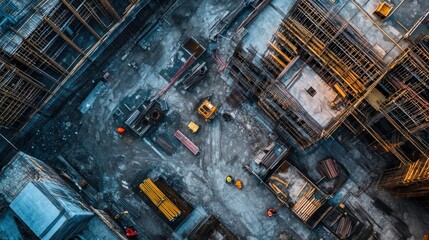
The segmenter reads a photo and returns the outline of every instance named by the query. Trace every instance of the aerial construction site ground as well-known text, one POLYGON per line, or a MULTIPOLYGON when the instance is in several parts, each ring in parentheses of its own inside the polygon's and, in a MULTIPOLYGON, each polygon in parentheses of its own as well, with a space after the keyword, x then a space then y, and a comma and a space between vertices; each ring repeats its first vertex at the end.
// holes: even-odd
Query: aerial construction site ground
MULTIPOLYGON (((232 52, 228 47, 234 29, 228 30, 216 41, 209 40, 211 26, 228 11, 232 11, 240 4, 241 0, 205 0, 195 1, 179 0, 165 15, 158 26, 141 39, 131 39, 107 62, 101 64, 100 72, 88 73, 85 77, 97 83, 106 71, 111 76, 86 113, 82 113, 77 109, 96 84, 89 86, 67 103, 59 113, 36 133, 26 147, 26 152, 54 165, 58 156, 62 156, 98 191, 97 198, 107 208, 111 206, 122 206, 124 201, 141 214, 139 218, 133 220, 138 230, 150 239, 166 239, 172 237, 172 230, 142 199, 137 185, 148 177, 164 177, 175 191, 194 207, 201 206, 209 213, 215 215, 231 232, 244 239, 336 239, 322 226, 311 231, 288 208, 279 206, 276 197, 262 185, 258 179, 243 170, 242 165, 252 161, 257 151, 269 145, 272 137, 260 119, 261 113, 254 102, 245 102, 239 108, 233 108, 224 101, 231 91, 227 74, 218 70, 223 67, 215 57, 216 52, 225 62, 232 52), (126 105, 131 107, 153 97, 168 84, 171 78, 187 57, 181 45, 190 37, 197 38, 206 49, 206 53, 201 57, 207 62, 208 74, 188 91, 174 85, 159 99, 167 103, 168 109, 161 124, 141 138, 128 131, 124 134, 117 134, 116 129, 124 126, 124 121, 116 113, 126 105), (200 99, 211 94, 211 100, 219 109, 219 114, 210 122, 206 122, 194 110, 200 99), (200 154, 194 157, 173 135, 176 130, 182 130, 200 149, 200 154), (165 137, 176 150, 171 156, 162 151, 153 141, 160 136, 165 137), (244 188, 240 190, 224 182, 227 175, 243 180, 244 188), (189 121, 193 121, 200 126, 199 132, 193 135, 187 128, 189 121), (266 209, 278 206, 278 214, 273 218, 266 217, 266 209), (232 121, 225 121, 221 116, 222 112, 232 115, 232 121)), ((396 239, 398 229, 416 239, 429 229, 429 217, 419 210, 419 205, 403 200, 395 199, 376 185, 377 176, 390 162, 372 153, 366 143, 343 135, 340 128, 332 137, 323 140, 306 150, 296 149, 289 160, 304 173, 315 170, 309 168, 316 161, 330 156, 336 159, 348 170, 350 177, 340 191, 338 200, 363 209, 369 216, 380 239, 396 239), (380 199, 395 211, 389 215, 379 210, 372 204, 375 199, 380 199)), ((249 28, 249 38, 253 46, 266 46, 268 40, 294 1, 275 0, 258 16, 249 28), (266 23, 262 28, 258 23, 266 23)))

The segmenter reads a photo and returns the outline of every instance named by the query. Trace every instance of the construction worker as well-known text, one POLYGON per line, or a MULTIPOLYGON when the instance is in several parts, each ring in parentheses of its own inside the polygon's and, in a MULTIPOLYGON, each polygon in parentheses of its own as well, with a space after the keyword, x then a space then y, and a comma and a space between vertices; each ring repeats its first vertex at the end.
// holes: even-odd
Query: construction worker
POLYGON ((137 237, 138 235, 138 234, 134 229, 133 231, 132 227, 127 227, 126 229, 125 227, 126 235, 127 237, 133 239, 137 237))
POLYGON ((118 127, 117 130, 117 132, 121 134, 125 133, 125 128, 121 127, 118 127))
POLYGON ((234 185, 239 189, 242 189, 243 187, 243 185, 241 181, 240 180, 236 180, 234 185))
POLYGON ((276 214, 276 209, 275 208, 271 208, 267 210, 267 216, 270 217, 271 217, 276 214))
POLYGON ((231 182, 232 184, 233 180, 232 176, 228 175, 226 178, 226 183, 230 184, 231 182))

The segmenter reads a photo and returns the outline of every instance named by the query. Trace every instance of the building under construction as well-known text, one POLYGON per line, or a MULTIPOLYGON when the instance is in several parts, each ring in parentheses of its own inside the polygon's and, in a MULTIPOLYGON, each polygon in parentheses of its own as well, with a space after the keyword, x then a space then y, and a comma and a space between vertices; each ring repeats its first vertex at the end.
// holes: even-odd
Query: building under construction
MULTIPOLYGON (((268 43, 268 49, 259 59, 255 59, 256 51, 251 49, 245 50, 240 44, 236 49, 231 61, 231 75, 235 80, 235 84, 248 98, 256 98, 258 104, 276 125, 275 129, 282 138, 286 136, 303 148, 310 146, 323 137, 329 137, 339 126, 344 125, 354 134, 370 135, 373 141, 378 143, 383 151, 391 152, 402 164, 408 165, 415 161, 427 159, 427 113, 428 100, 426 84, 429 79, 429 39, 427 35, 421 35, 404 49, 395 42, 403 51, 390 62, 386 61, 351 22, 344 19, 334 9, 328 10, 325 5, 315 1, 298 1, 281 22, 273 37, 268 43), (293 95, 291 88, 293 81, 299 81, 299 74, 303 66, 288 79, 284 80, 293 65, 300 61, 308 66, 336 93, 326 107, 337 112, 329 120, 322 122, 309 111, 301 100, 293 95)), ((316 90, 310 86, 306 91, 310 96, 316 94, 316 90)))
POLYGON ((34 129, 33 124, 40 124, 40 120, 48 118, 60 107, 73 91, 88 84, 88 79, 76 79, 88 69, 100 71, 98 64, 107 58, 136 32, 141 31, 149 31, 167 8, 171 5, 173 1, 132 1, 112 2, 104 0, 100 1, 47 1, 5 1, 1 3, 1 36, 0 40, 1 50, 1 90, 0 125, 14 135, 25 134, 28 129, 34 129))
POLYGON ((423 239, 429 231, 429 2, 425 0, 250 0, 209 0, 205 1, 169 0, 36 0, 0 0, 0 184, 18 192, 13 196, 0 194, 0 236, 48 239, 62 234, 58 222, 64 217, 67 238, 75 239, 201 239, 423 239), (36 226, 32 215, 23 210, 27 206, 38 212, 41 204, 28 204, 31 194, 41 196, 55 208, 64 198, 80 209, 79 216, 63 212, 53 219, 47 213, 44 225, 36 226), (71 192, 67 196, 43 181, 44 169, 71 192), (22 181, 10 182, 12 172, 31 172, 30 167, 42 172, 22 181))

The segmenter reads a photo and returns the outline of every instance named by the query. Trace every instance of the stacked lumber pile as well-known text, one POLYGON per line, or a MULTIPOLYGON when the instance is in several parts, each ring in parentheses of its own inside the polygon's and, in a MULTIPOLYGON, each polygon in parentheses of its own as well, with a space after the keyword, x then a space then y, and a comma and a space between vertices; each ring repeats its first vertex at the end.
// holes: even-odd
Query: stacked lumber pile
POLYGON ((310 217, 319 209, 322 204, 322 200, 315 197, 315 188, 311 187, 295 204, 292 208, 292 211, 301 219, 305 222, 307 222, 310 217))
POLYGON ((289 184, 286 180, 281 179, 275 176, 272 176, 268 179, 271 180, 268 184, 278 197, 280 195, 284 198, 283 201, 287 200, 288 198, 287 194, 283 191, 282 192, 281 188, 287 188, 289 184), (277 185, 278 183, 280 187, 279 187, 273 182, 277 182, 277 185))
POLYGON ((156 139, 155 141, 158 146, 169 155, 172 155, 174 153, 174 149, 172 145, 168 142, 168 140, 161 136, 157 138, 156 139))
POLYGON ((332 179, 337 177, 338 176, 340 172, 339 167, 334 159, 329 158, 318 162, 317 165, 317 169, 321 175, 328 179, 332 179))
POLYGON ((182 213, 180 209, 153 183, 151 179, 147 178, 149 179, 144 180, 139 186, 139 187, 143 192, 150 200, 163 214, 167 219, 171 222, 175 221, 181 214, 182 213))

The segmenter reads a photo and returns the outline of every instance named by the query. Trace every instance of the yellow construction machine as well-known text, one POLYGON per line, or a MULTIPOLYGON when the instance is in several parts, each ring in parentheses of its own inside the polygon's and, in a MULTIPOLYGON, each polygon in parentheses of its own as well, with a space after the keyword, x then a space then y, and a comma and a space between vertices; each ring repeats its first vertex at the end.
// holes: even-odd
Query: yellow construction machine
POLYGON ((215 114, 216 116, 217 109, 207 98, 198 108, 198 113, 207 121, 209 121, 214 118, 215 114))

